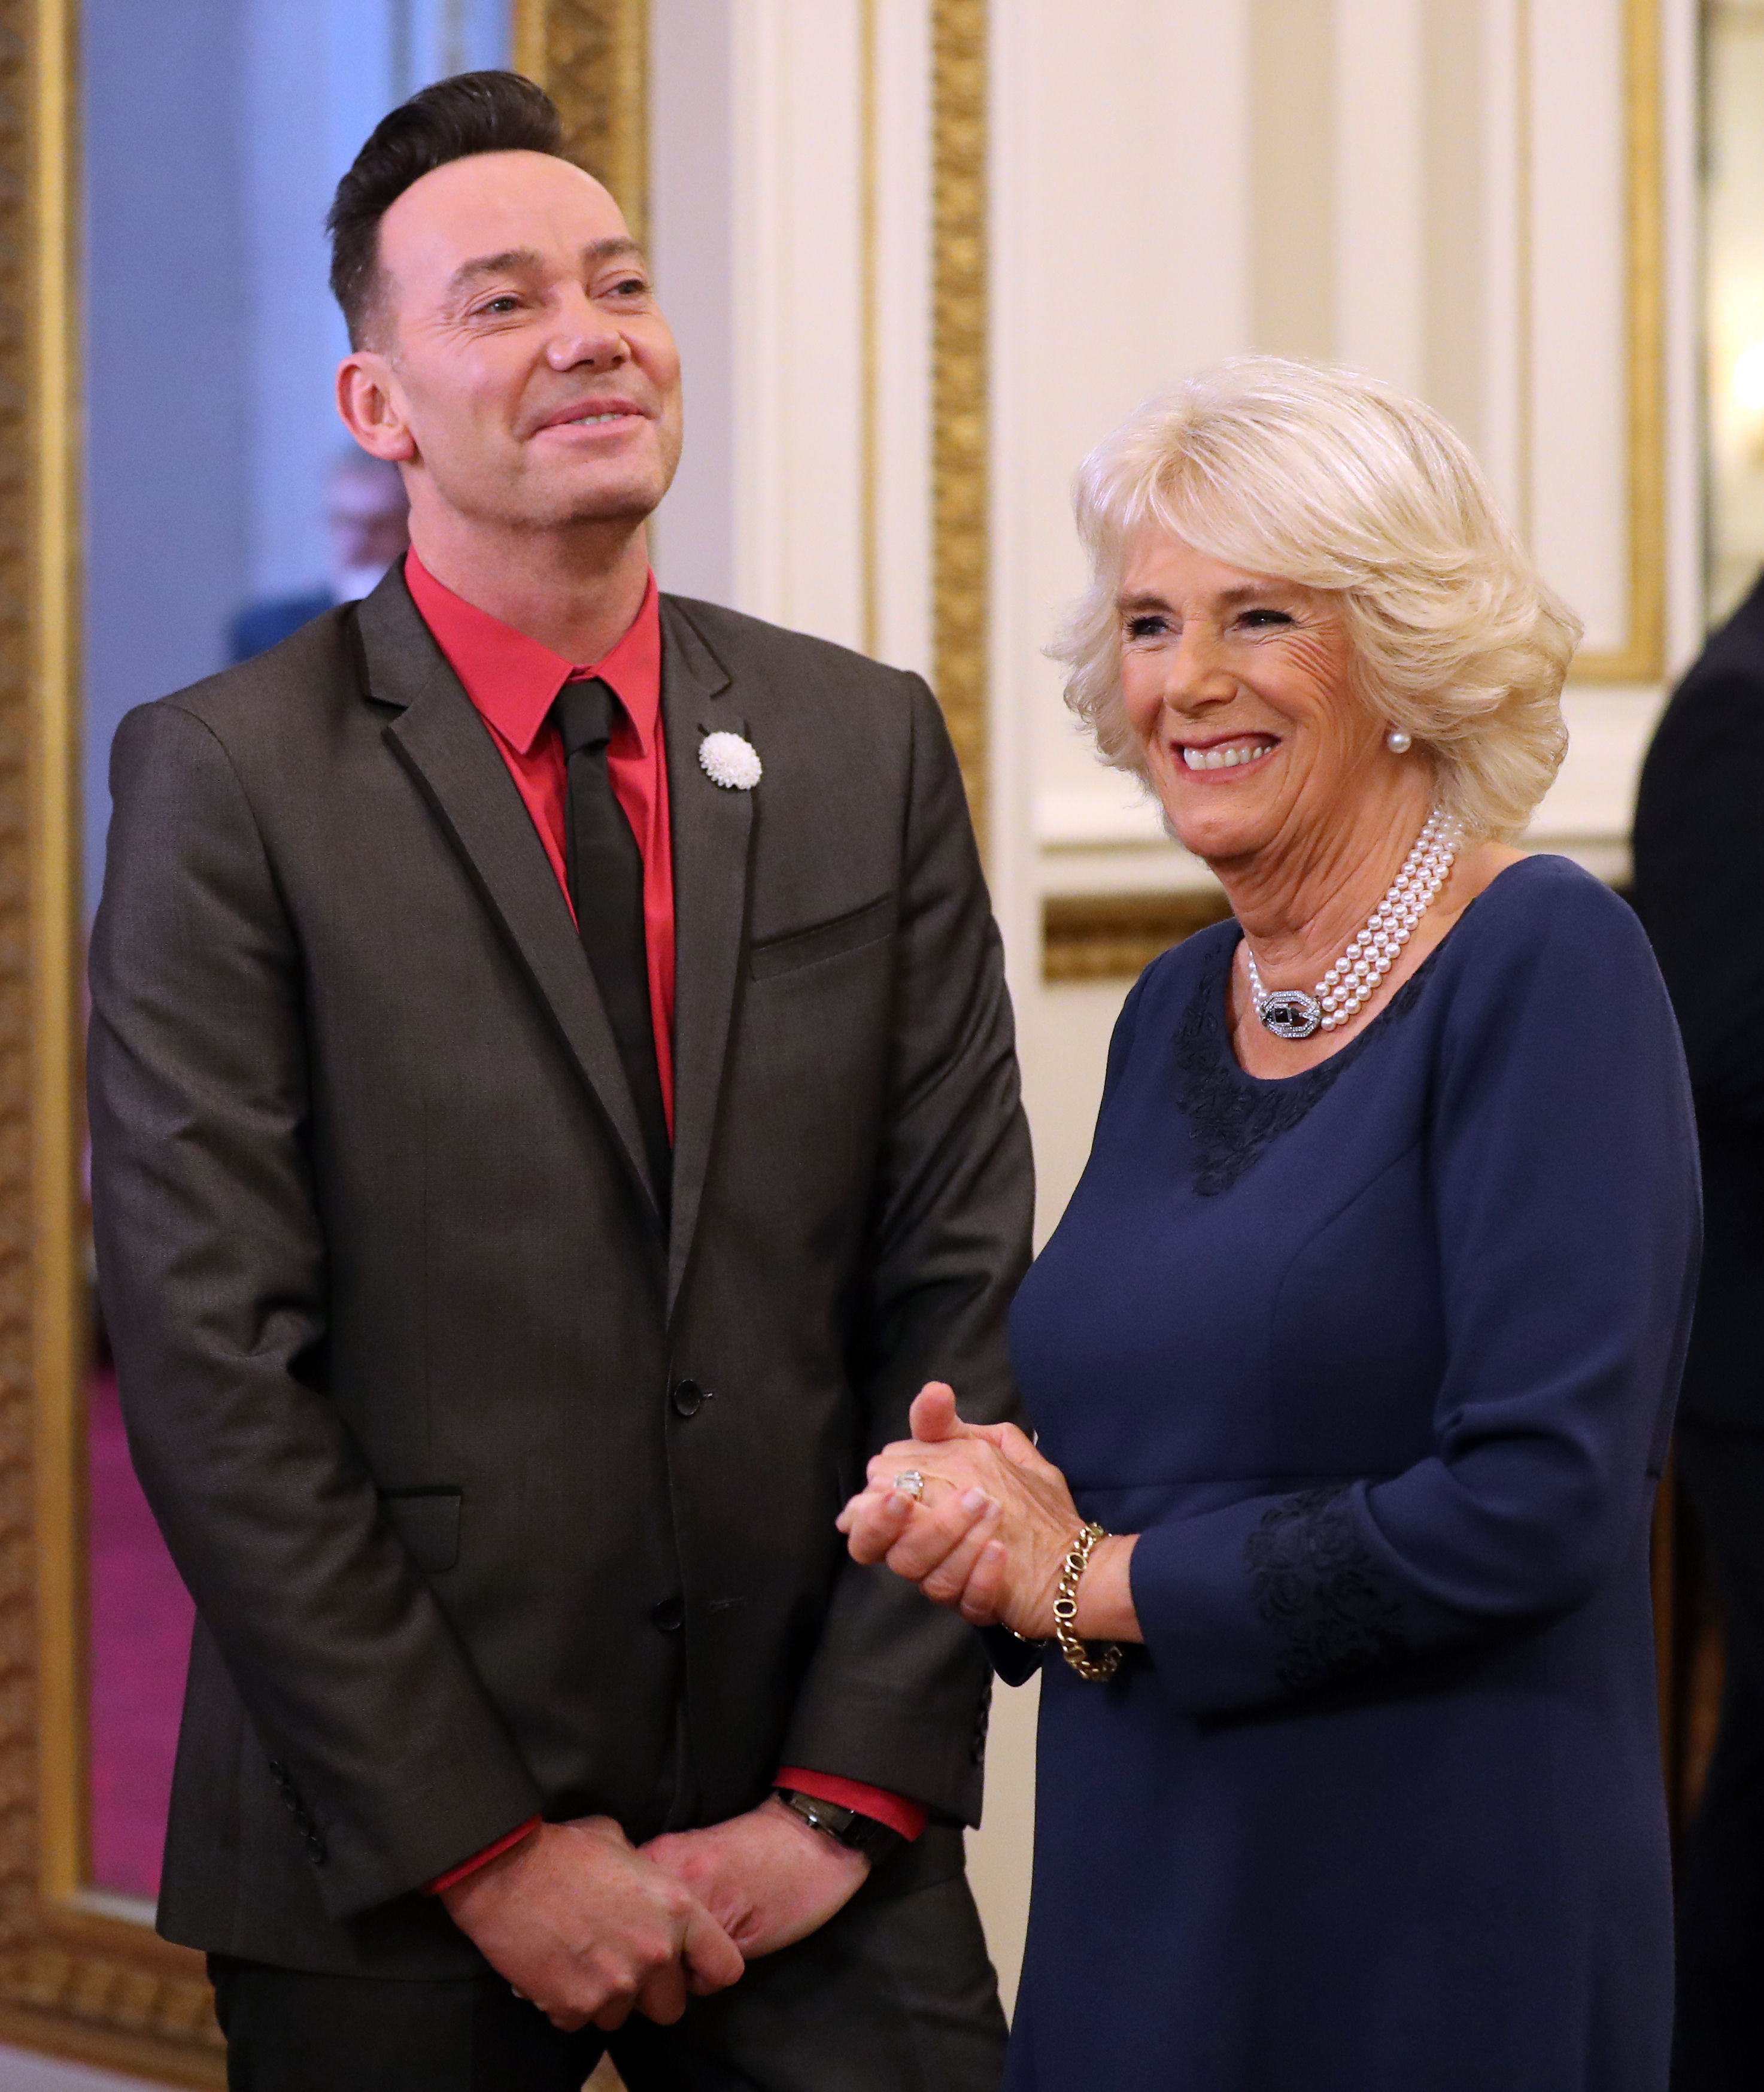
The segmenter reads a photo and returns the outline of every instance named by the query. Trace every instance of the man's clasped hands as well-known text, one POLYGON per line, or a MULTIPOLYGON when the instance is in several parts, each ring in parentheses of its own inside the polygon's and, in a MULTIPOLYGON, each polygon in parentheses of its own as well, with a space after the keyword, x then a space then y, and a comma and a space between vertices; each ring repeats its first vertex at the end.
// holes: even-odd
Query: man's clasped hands
MULTIPOLYGON (((634 2009, 664 2025, 681 2018, 689 1995, 707 1995, 737 1982, 747 1962, 811 1934, 860 1888, 870 1865, 772 1796, 747 1813, 706 1828, 663 1835, 636 1848, 608 1817, 539 1825, 518 1843, 442 1892, 448 1913, 508 1982, 561 2028, 617 2029, 634 2009)), ((869 1462, 869 1486, 848 1502, 837 1520, 856 1562, 887 1567, 975 1625, 1004 1624, 1031 1640, 1050 1636, 1061 1564, 1080 1522, 1063 1478, 1014 1424, 971 1425, 959 1420, 952 1390, 934 1381, 914 1400, 909 1422, 914 1437, 890 1445, 869 1462), (895 1486, 897 1476, 922 1477, 919 1497, 895 1486)), ((1102 1542, 1086 1583, 1125 1584, 1125 1555, 1113 1567, 1120 1574, 1099 1579, 1105 1548, 1131 1550, 1130 1541, 1102 1542)), ((1099 1618, 1080 1632, 1121 1632, 1120 1619, 1099 1618)))

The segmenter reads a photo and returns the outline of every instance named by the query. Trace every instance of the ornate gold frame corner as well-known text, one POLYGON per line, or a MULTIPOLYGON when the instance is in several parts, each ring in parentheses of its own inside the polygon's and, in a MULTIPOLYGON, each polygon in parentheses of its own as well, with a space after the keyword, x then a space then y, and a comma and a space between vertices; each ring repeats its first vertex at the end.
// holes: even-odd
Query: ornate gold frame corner
MULTIPOLYGON (((179 2086, 222 2087, 225 2061, 201 1956, 158 1939, 144 1907, 90 1887, 86 1821, 84 1370, 87 1333, 80 1047, 84 915, 79 885, 80 378, 78 357, 78 0, 0 0, 0 2042, 179 2086)), ((646 176, 646 6, 642 0, 517 0, 517 58, 558 100, 573 151, 612 188, 641 226, 646 176)))

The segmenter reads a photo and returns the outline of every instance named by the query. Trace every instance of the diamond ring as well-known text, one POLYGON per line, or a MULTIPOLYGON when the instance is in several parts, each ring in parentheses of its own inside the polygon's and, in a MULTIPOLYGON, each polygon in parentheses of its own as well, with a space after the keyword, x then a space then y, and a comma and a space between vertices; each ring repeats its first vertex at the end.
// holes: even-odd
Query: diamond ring
POLYGON ((921 1471, 912 1469, 895 1475, 893 1485, 894 1490, 907 1495, 915 1501, 923 1499, 926 1479, 921 1471))

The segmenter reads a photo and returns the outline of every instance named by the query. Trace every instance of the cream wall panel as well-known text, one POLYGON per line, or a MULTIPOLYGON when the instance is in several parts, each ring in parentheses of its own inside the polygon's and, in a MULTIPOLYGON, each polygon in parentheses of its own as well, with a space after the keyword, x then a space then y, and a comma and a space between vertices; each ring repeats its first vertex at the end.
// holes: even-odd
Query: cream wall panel
POLYGON ((1660 296, 1664 318, 1664 529, 1655 556, 1666 586, 1666 675, 1659 681, 1627 686, 1571 685, 1565 702, 1571 742, 1563 771, 1534 820, 1531 839, 1539 847, 1563 849, 1603 875, 1621 881, 1628 873, 1628 832, 1640 766, 1667 689, 1701 648, 1705 630, 1701 534, 1702 378, 1701 328, 1698 23, 1694 0, 1662 0, 1659 9, 1664 272, 1660 296))
POLYGON ((1041 654, 1059 613, 1084 577, 1070 519, 1072 476, 1085 452, 1138 401, 1243 344, 1249 320, 1249 18, 1245 10, 1191 0, 1119 0, 1079 13, 1053 0, 1001 0, 992 11, 993 732, 994 872, 1019 994, 1039 967, 1037 808, 1084 833, 1126 822, 1157 850, 1158 829, 1119 780, 1096 766, 1060 702, 1058 673, 1041 654))
POLYGON ((736 374, 734 595, 741 608, 854 646, 863 644, 863 292, 861 281, 863 164, 860 14, 853 0, 733 0, 734 335, 736 374))
POLYGON ((1759 393, 1759 344, 1764 343, 1764 225, 1757 203, 1764 189, 1764 128, 1756 119, 1764 99, 1764 9, 1750 0, 1714 0, 1710 10, 1713 46, 1709 78, 1709 180, 1706 229, 1709 313, 1708 368, 1712 611, 1724 617, 1750 590, 1764 559, 1764 476, 1758 469, 1764 436, 1764 397, 1759 393))
POLYGON ((1334 356, 1343 363, 1374 371, 1410 391, 1424 390, 1428 377, 1424 336, 1428 273, 1425 254, 1429 198, 1423 140, 1429 114, 1425 92, 1424 0, 1336 0, 1335 91, 1334 356))
POLYGON ((930 344, 932 327, 928 226, 931 162, 929 9, 923 0, 867 0, 871 82, 871 215, 870 309, 871 430, 867 447, 871 480, 868 646, 880 658, 929 676, 932 666, 930 344))
POLYGON ((1621 646, 1629 628, 1628 439, 1630 377, 1628 330, 1627 154, 1623 7, 1578 0, 1533 0, 1528 88, 1532 200, 1528 244, 1519 266, 1528 273, 1530 468, 1524 521, 1541 565, 1585 620, 1589 647, 1610 649, 1621 646))
POLYGON ((1696 0, 1662 0, 1662 189, 1666 508, 1662 564, 1666 581, 1667 685, 1677 679, 1702 646, 1709 621, 1703 542, 1705 407, 1704 404, 1701 43, 1696 0))
POLYGON ((728 8, 732 118, 728 180, 730 253, 732 600, 752 612, 923 670, 929 663, 929 215, 928 12, 922 0, 734 0, 728 8))
POLYGON ((1245 125, 1250 205, 1247 338, 1270 353, 1330 358, 1335 354, 1337 183, 1336 33, 1331 0, 1240 0, 1249 48, 1245 125))
MULTIPOLYGON (((1481 298, 1459 321, 1458 382, 1434 389, 1438 403, 1471 442, 1506 510, 1522 527, 1529 456, 1528 294, 1516 259, 1524 250, 1530 188, 1528 104, 1521 87, 1528 76, 1530 0, 1461 0, 1457 10, 1467 60, 1475 64, 1472 104, 1476 119, 1469 137, 1453 125, 1455 149, 1447 152, 1442 131, 1433 171, 1435 191, 1448 193, 1454 187, 1479 199, 1473 260, 1460 257, 1463 283, 1476 287, 1481 298), (1477 170, 1470 183, 1463 182, 1466 164, 1477 170)), ((1430 346, 1436 361, 1443 359, 1453 323, 1442 301, 1443 323, 1433 329, 1430 346)), ((1451 262, 1430 245, 1430 267, 1444 275, 1451 262)), ((1455 113, 1462 106, 1458 96, 1442 95, 1442 107, 1455 113)))
POLYGON ((649 236, 659 299, 678 341, 685 377, 685 447, 678 475, 651 529, 651 554, 662 586, 677 593, 724 603, 735 600, 735 404, 732 21, 726 0, 650 0, 651 98, 649 236))
POLYGON ((1663 270, 1662 299, 1666 312, 1666 540, 1661 556, 1666 576, 1666 681, 1674 683, 1696 656, 1708 632, 1703 545, 1703 197, 1701 191, 1701 42, 1696 0, 1662 0, 1659 71, 1662 90, 1663 270))
POLYGON ((1488 313, 1489 231, 1506 200, 1494 185, 1498 141, 1490 136, 1489 45, 1508 10, 1474 0, 1429 0, 1417 15, 1420 46, 1417 88, 1425 118, 1419 123, 1420 175, 1425 208, 1418 267, 1422 286, 1422 369, 1416 388, 1435 404, 1485 460, 1490 433, 1486 410, 1485 366, 1491 333, 1488 313))

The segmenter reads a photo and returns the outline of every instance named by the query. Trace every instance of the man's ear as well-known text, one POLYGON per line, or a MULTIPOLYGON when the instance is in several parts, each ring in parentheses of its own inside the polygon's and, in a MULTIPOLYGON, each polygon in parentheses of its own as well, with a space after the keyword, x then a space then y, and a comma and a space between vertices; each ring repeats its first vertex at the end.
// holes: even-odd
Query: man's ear
POLYGON ((413 462, 418 454, 414 437, 402 416, 390 364, 381 352, 365 349, 353 351, 339 366, 336 383, 337 404, 341 418, 359 445, 372 456, 394 463, 413 462))

